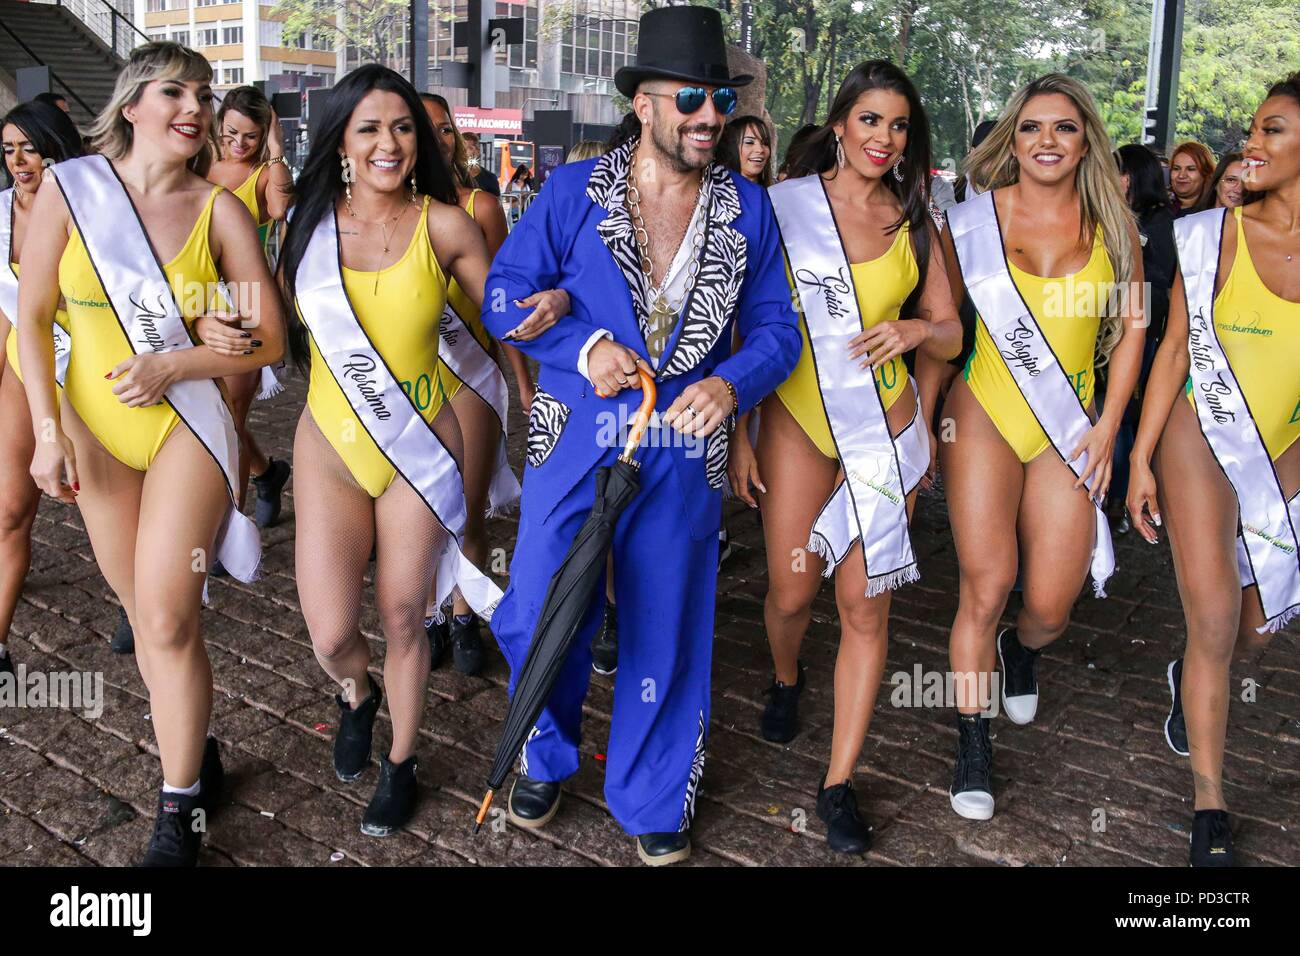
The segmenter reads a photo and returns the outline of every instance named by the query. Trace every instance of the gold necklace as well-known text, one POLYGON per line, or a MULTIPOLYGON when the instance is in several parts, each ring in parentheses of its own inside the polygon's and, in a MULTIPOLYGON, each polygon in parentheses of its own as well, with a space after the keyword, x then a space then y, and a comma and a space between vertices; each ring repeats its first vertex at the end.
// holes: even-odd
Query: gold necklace
MULTIPOLYGON (((681 297, 675 305, 669 303, 665 290, 655 285, 653 279, 653 264, 650 256, 648 231, 640 208, 641 199, 634 171, 635 159, 628 168, 627 201, 629 212, 633 222, 640 267, 647 284, 647 291, 654 297, 651 305, 652 315, 673 315, 678 314, 694 288, 700 269, 700 258, 699 253, 703 243, 703 229, 697 231, 692 241, 692 255, 688 270, 687 284, 681 297)), ((702 175, 696 206, 704 194, 706 178, 702 175)), ((690 219, 685 229, 690 230, 690 219)))
POLYGON ((377 294, 379 279, 379 275, 383 265, 384 259, 390 250, 390 239, 399 220, 411 206, 417 203, 417 194, 412 190, 409 202, 403 205, 399 212, 388 219, 373 221, 366 220, 356 215, 352 205, 350 193, 345 196, 345 202, 350 216, 362 223, 380 227, 382 239, 382 248, 374 274, 375 279, 373 293, 377 294))

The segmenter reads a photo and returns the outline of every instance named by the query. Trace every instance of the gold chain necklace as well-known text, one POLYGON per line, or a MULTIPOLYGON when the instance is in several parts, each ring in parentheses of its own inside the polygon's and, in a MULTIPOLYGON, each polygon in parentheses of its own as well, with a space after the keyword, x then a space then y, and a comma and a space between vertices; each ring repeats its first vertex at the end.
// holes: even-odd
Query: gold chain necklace
MULTIPOLYGON (((627 178, 627 204, 634 227, 634 236, 638 250, 640 267, 653 300, 651 304, 652 317, 661 315, 666 316, 678 314, 692 292, 697 280, 700 268, 700 253, 703 243, 703 229, 697 230, 692 240, 692 255, 688 270, 687 284, 679 301, 674 305, 668 302, 665 289, 655 286, 653 279, 653 264, 650 256, 648 231, 640 208, 641 199, 634 172, 635 160, 629 166, 627 178)), ((706 179, 702 174, 697 205, 704 194, 706 179)), ((689 219, 686 230, 690 230, 689 219)))
POLYGON ((387 219, 376 221, 365 220, 358 216, 353 209, 350 194, 345 196, 345 201, 350 217, 360 222, 368 225, 377 226, 381 229, 382 243, 382 248, 374 274, 375 279, 373 293, 377 295, 379 279, 379 275, 382 270, 384 260, 390 250, 390 240, 398 222, 410 207, 418 202, 416 194, 413 190, 408 201, 395 215, 387 219))

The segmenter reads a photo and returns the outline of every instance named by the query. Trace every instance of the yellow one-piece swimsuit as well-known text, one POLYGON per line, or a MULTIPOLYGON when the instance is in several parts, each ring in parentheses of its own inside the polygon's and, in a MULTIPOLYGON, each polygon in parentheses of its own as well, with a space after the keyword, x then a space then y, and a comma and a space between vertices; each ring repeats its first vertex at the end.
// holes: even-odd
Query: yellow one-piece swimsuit
POLYGON ((258 207, 257 186, 260 175, 268 164, 264 163, 257 165, 246 180, 232 192, 249 210, 258 226, 260 242, 265 249, 268 238, 271 220, 262 218, 258 207))
MULTIPOLYGON (((453 277, 448 281, 447 301, 483 348, 491 352, 492 340, 481 320, 480 311, 453 277)), ((446 399, 451 400, 459 391, 463 384, 444 362, 440 362, 440 372, 444 385, 446 399)), ((469 196, 465 210, 473 218, 476 196, 484 190, 474 189, 469 196)))
MULTIPOLYGON (((20 365, 18 346, 18 333, 16 324, 13 324, 7 337, 5 349, 8 361, 20 383, 23 382, 20 365)), ((54 321, 66 331, 68 327, 68 318, 65 310, 60 309, 56 312, 54 321)), ((20 274, 20 267, 18 263, 10 263, 16 277, 20 274)), ((56 392, 58 396, 62 395, 61 387, 56 386, 56 392)))
MULTIPOLYGON (((447 282, 429 241, 427 219, 429 199, 425 196, 420 218, 407 248, 398 262, 377 272, 342 269, 345 290, 363 329, 426 421, 432 422, 445 400, 439 373, 439 327, 447 293, 447 282)), ((309 337, 311 364, 307 404, 314 421, 359 484, 373 498, 380 497, 396 477, 396 471, 359 422, 349 402, 321 356, 314 340, 309 337)))
MULTIPOLYGON (((67 371, 65 387, 66 399, 106 450, 122 463, 141 472, 147 469, 180 419, 168 403, 136 408, 123 404, 112 391, 114 383, 104 376, 134 353, 126 334, 115 315, 75 226, 59 263, 59 287, 67 305, 68 329, 74 343, 67 371)), ((191 336, 193 323, 213 300, 219 276, 210 250, 209 229, 213 205, 222 188, 215 185, 181 252, 163 267, 191 336)))
MULTIPOLYGON (((898 320, 902 306, 917 285, 919 274, 907 227, 905 223, 896 233, 892 245, 883 255, 871 260, 850 265, 864 332, 881 322, 898 320)), ((805 319, 801 313, 799 322, 802 344, 799 359, 789 378, 776 389, 777 396, 824 456, 835 460, 837 455, 821 396, 805 319)), ((909 376, 902 356, 896 356, 874 372, 877 390, 886 412, 892 407, 907 386, 909 376)))
MULTIPOLYGON (((1078 272, 1064 277, 1042 277, 1023 271, 1008 261, 1011 276, 1085 409, 1091 406, 1095 385, 1094 359, 1101 315, 1114 281, 1114 272, 1105 248, 1102 233, 1098 226, 1089 262, 1078 272)), ((982 321, 976 325, 975 345, 964 371, 966 383, 1000 433, 1022 463, 1030 462, 1050 446, 1049 440, 1020 391, 982 321)))
MULTIPOLYGON (((1215 300, 1213 312, 1217 335, 1237 379, 1272 461, 1277 461, 1300 436, 1300 303, 1281 298, 1264 284, 1253 263, 1242 222, 1241 206, 1232 210, 1236 220, 1237 245, 1233 265, 1215 300)), ((1188 400, 1194 402, 1190 377, 1186 389, 1188 400)))

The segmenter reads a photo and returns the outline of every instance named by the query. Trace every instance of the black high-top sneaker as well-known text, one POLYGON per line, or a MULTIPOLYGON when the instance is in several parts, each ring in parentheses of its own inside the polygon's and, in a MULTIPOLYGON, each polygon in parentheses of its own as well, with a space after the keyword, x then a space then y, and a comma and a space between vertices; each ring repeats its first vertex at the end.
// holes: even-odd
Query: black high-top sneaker
POLYGON ((1195 810, 1190 840, 1190 867, 1235 867, 1235 860, 1229 814, 1224 809, 1195 810))
POLYGON ((118 624, 111 640, 110 648, 113 653, 122 654, 134 654, 135 644, 133 629, 124 608, 120 608, 118 624))
POLYGON ((604 609, 602 625, 591 643, 592 663, 593 671, 604 676, 614 675, 618 668, 618 626, 616 605, 607 601, 604 609))
POLYGON ((957 721, 959 734, 953 782, 950 792, 950 801, 954 812, 967 819, 986 820, 993 816, 994 800, 991 790, 991 770, 992 748, 989 732, 989 720, 981 715, 965 715, 959 713, 957 721))
POLYGON ((382 689, 368 674, 370 694, 354 708, 342 695, 336 695, 336 702, 339 708, 339 725, 333 747, 333 763, 337 777, 344 782, 356 780, 368 766, 370 757, 374 723, 382 698, 382 689))
POLYGON ((258 528, 269 528, 278 522, 282 508, 281 494, 291 474, 290 465, 284 461, 270 458, 266 471, 261 475, 253 476, 251 480, 256 492, 254 517, 258 528))
POLYGON ((827 828, 827 845, 835 852, 849 854, 863 854, 870 848, 872 837, 872 827, 861 817, 851 780, 840 784, 820 789, 817 797, 816 812, 827 828))
POLYGON ((380 758, 380 769, 379 780, 374 794, 364 814, 361 829, 364 834, 381 837, 390 835, 404 826, 413 815, 418 795, 416 776, 416 757, 413 755, 399 764, 394 764, 385 756, 380 758))
POLYGON ((1181 683, 1183 667, 1183 660, 1181 657, 1170 662, 1167 671, 1167 677, 1171 698, 1171 708, 1164 725, 1165 736, 1168 746, 1177 754, 1184 757, 1190 756, 1190 750, 1182 704, 1181 683))
POLYGON ((430 647, 430 671, 436 670, 440 665, 450 642, 449 624, 445 618, 440 622, 431 616, 424 620, 425 631, 430 647))
POLYGON ((149 846, 139 866, 144 867, 196 867, 206 823, 206 815, 198 795, 191 796, 160 791, 158 812, 149 846))
POLYGON ((787 743, 798 734, 798 701, 806 682, 805 668, 800 660, 798 664, 798 677, 795 686, 787 685, 775 680, 765 693, 769 696, 769 700, 763 712, 760 723, 760 734, 766 740, 779 743, 787 743))
POLYGON ((1036 666, 1040 651, 1025 648, 1020 642, 1015 628, 1007 628, 998 634, 997 647, 1001 668, 1001 689, 1003 709, 1012 722, 1020 725, 1031 723, 1035 717, 1038 700, 1038 687, 1036 677, 1036 666))
POLYGON ((454 666, 458 672, 468 676, 477 675, 482 669, 484 662, 484 651, 477 617, 472 613, 465 615, 454 615, 451 620, 450 629, 454 666))
POLYGON ((210 817, 218 805, 224 780, 224 769, 221 761, 217 739, 212 736, 207 736, 199 775, 200 791, 197 796, 199 804, 210 817))

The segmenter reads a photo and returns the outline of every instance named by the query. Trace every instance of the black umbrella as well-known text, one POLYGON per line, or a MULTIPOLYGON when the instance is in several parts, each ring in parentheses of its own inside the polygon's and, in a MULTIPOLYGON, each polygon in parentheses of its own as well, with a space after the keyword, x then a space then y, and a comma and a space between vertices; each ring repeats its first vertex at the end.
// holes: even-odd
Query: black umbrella
POLYGON ((599 469, 596 478, 597 491, 594 507, 577 535, 562 564, 552 578, 533 636, 510 702, 488 781, 489 789, 476 816, 475 833, 481 827, 496 791, 500 789, 519 755, 526 737, 547 703, 605 567, 616 523, 639 489, 639 463, 633 459, 656 402, 656 385, 648 373, 638 368, 643 397, 623 452, 612 466, 599 469))

